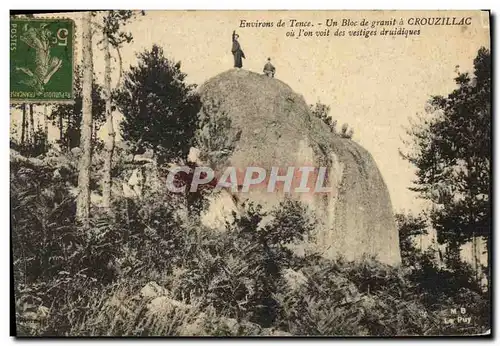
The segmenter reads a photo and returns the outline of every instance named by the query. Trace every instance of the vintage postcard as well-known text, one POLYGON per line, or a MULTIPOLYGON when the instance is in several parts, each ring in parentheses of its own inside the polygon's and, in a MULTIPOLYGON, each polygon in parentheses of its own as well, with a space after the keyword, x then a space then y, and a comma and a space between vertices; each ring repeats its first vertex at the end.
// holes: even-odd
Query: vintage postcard
POLYGON ((10 147, 11 225, 15 336, 269 336, 491 336, 491 156, 492 148, 490 12, 483 11, 147 11, 112 10, 45 14, 10 14, 10 147))

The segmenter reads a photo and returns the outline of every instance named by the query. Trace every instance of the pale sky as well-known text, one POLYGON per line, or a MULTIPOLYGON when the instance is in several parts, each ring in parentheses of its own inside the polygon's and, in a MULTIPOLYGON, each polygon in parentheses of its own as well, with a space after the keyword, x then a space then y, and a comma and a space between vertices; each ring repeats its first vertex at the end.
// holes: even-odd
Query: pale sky
MULTIPOLYGON (((260 73, 268 56, 277 69, 276 77, 287 84, 296 92, 303 95, 308 104, 320 101, 331 106, 330 116, 338 120, 338 129, 344 121, 354 129, 354 139, 371 153, 378 165, 389 189, 394 209, 418 211, 423 205, 408 188, 414 178, 413 168, 399 156, 398 148, 403 148, 402 140, 409 118, 423 112, 426 101, 433 95, 446 95, 454 88, 455 66, 459 65, 461 71, 471 71, 473 58, 481 46, 489 47, 489 23, 487 13, 464 11, 375 11, 280 11, 146 11, 146 15, 125 27, 133 34, 134 40, 121 49, 124 71, 136 62, 135 53, 148 49, 154 44, 161 46, 168 57, 182 62, 182 69, 188 76, 188 81, 199 85, 211 77, 232 68, 231 34, 234 29, 240 36, 240 44, 246 56, 242 68, 260 73), (293 28, 239 28, 240 20, 255 21, 271 21, 295 19, 315 23, 313 31, 326 28, 325 21, 330 18, 339 21, 344 18, 355 20, 383 20, 416 17, 473 17, 471 26, 431 26, 419 27, 403 25, 406 29, 421 29, 421 35, 406 38, 401 36, 349 37, 333 37, 335 29, 352 30, 345 27, 330 28, 330 37, 312 37, 288 38, 285 34, 293 28)), ((96 47, 94 51, 94 69, 101 81, 104 68, 103 53, 96 47)), ((77 31, 77 43, 81 43, 81 13, 67 15, 75 20, 77 31)), ((81 58, 81 44, 76 47, 77 60, 81 58)), ((118 74, 114 71, 113 86, 118 74)))

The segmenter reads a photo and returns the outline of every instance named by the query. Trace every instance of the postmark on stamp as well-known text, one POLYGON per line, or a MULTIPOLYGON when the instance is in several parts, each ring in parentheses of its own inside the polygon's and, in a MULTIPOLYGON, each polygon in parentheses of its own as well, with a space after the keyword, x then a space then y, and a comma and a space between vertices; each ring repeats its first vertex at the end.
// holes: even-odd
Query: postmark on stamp
POLYGON ((73 103, 74 95, 73 83, 74 77, 74 23, 71 19, 49 18, 42 19, 20 18, 10 18, 10 97, 11 103, 73 103))

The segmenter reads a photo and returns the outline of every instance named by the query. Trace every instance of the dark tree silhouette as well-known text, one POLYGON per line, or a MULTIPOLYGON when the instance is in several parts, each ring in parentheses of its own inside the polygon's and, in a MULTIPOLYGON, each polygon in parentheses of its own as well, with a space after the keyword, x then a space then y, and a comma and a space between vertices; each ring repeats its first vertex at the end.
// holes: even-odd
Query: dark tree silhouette
MULTIPOLYGON (((48 116, 52 123, 59 128, 61 138, 59 142, 62 148, 68 150, 75 147, 79 147, 80 143, 80 130, 82 115, 82 73, 80 68, 78 68, 75 75, 75 100, 74 104, 60 104, 55 106, 53 110, 48 116)), ((102 96, 102 87, 98 84, 94 78, 92 89, 92 104, 93 126, 93 134, 94 140, 97 131, 105 120, 105 102, 102 96)))
POLYGON ((320 102, 317 102, 317 103, 313 105, 311 103, 310 107, 311 113, 315 116, 320 119, 326 124, 329 126, 333 133, 336 133, 336 130, 337 120, 333 120, 331 116, 329 114, 331 109, 330 106, 324 104, 320 102))
POLYGON ((175 63, 165 57, 162 48, 154 44, 151 50, 147 50, 139 54, 137 66, 131 66, 129 71, 125 73, 123 83, 115 98, 117 106, 124 117, 121 127, 123 138, 133 144, 138 152, 147 149, 152 149, 160 162, 185 160, 193 141, 197 123, 197 115, 200 108, 200 102, 195 90, 196 86, 185 82, 186 74, 182 72, 180 62, 175 63))
POLYGON ((431 99, 427 108, 428 116, 408 131, 411 140, 408 144, 414 151, 401 154, 418 169, 415 184, 411 189, 420 193, 422 197, 435 203, 431 215, 432 224, 438 232, 438 242, 446 243, 457 251, 461 244, 472 240, 475 247, 477 237, 482 237, 489 242, 491 222, 490 188, 491 142, 491 59, 489 50, 481 47, 474 61, 474 71, 472 76, 467 73, 459 73, 455 80, 458 87, 446 97, 436 96, 431 99))
POLYGON ((410 214, 406 215, 398 212, 395 216, 397 226, 399 234, 399 240, 401 252, 402 262, 404 266, 411 266, 415 264, 415 255, 414 237, 427 234, 427 223, 425 217, 422 215, 415 216, 410 214))
POLYGON ((348 124, 343 124, 340 134, 339 132, 338 134, 336 128, 337 124, 337 120, 335 120, 329 115, 331 107, 320 102, 318 102, 315 104, 310 106, 311 113, 316 117, 320 119, 327 125, 328 125, 332 133, 340 135, 342 138, 346 138, 351 139, 354 133, 353 128, 349 129, 348 124))

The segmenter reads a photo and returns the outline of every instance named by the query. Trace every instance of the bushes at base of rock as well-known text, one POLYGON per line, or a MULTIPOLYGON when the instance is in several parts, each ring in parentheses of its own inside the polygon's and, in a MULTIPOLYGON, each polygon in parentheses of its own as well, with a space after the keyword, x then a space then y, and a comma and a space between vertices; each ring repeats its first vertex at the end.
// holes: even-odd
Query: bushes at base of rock
POLYGON ((142 200, 119 200, 114 206, 116 215, 113 220, 95 210, 90 229, 84 230, 74 223, 74 209, 71 195, 66 185, 52 177, 50 170, 44 173, 41 168, 13 165, 12 190, 13 243, 17 331, 19 335, 115 336, 130 335, 393 335, 479 334, 489 329, 489 301, 487 296, 471 284, 467 270, 437 268, 426 256, 413 256, 419 262, 410 268, 393 268, 368 258, 359 262, 325 260, 314 254, 299 258, 288 245, 310 236, 316 224, 299 202, 285 201, 267 214, 257 205, 244 205, 241 215, 235 215, 225 232, 212 232, 191 219, 177 215, 174 210, 182 205, 168 195, 152 192, 145 193, 142 200), (470 324, 447 324, 444 320, 452 317, 451 309, 463 307, 465 302, 470 324), (454 284, 441 286, 426 284, 430 277, 438 283, 445 279, 454 284), (51 193, 46 193, 41 186, 50 187, 51 193))

